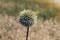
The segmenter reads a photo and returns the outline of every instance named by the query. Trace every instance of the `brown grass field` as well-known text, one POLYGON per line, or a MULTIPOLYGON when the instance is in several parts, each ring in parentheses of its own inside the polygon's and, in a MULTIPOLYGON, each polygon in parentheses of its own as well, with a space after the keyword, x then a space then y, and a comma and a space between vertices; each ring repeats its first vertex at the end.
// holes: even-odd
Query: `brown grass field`
POLYGON ((60 17, 60 7, 58 6, 56 5, 58 4, 52 3, 54 2, 50 3, 46 1, 42 1, 36 0, 38 1, 34 0, 33 1, 27 0, 28 1, 18 0, 17 2, 13 0, 9 1, 4 0, 6 1, 2 0, 0 0, 0 40, 27 40, 25 39, 26 37, 26 27, 23 27, 18 21, 17 17, 19 14, 18 13, 23 10, 26 9, 39 10, 40 6, 39 7, 40 2, 42 2, 41 7, 47 8, 51 8, 52 10, 52 8, 56 10, 57 10, 56 15, 55 17, 57 18, 43 21, 42 19, 38 19, 37 22, 37 23, 30 27, 29 32, 28 40, 60 40, 60 19, 59 21, 60 17), (44 6, 43 4, 44 2, 44 6), (27 3, 26 4, 26 2, 27 2, 27 3), (45 3, 46 3, 46 4, 45 5, 45 3), (27 5, 28 5, 28 6, 27 7, 27 5))

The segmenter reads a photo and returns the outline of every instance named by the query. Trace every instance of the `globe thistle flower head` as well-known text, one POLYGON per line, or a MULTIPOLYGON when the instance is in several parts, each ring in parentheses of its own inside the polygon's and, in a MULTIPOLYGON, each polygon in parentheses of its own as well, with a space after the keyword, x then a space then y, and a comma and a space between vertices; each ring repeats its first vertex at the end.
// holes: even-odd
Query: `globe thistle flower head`
POLYGON ((35 22, 36 24, 37 17, 35 12, 31 10, 23 10, 25 11, 21 11, 19 17, 19 21, 21 25, 22 23, 22 25, 27 27, 28 26, 32 26, 35 22))

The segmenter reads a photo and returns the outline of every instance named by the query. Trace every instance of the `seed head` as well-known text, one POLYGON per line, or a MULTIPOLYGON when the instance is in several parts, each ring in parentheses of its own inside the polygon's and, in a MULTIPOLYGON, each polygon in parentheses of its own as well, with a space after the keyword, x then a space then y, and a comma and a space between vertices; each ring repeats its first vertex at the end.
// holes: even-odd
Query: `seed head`
POLYGON ((22 25, 27 27, 28 26, 32 26, 35 22, 36 24, 37 17, 35 12, 31 10, 23 10, 25 11, 21 11, 19 17, 19 21, 21 25, 22 23, 22 25))

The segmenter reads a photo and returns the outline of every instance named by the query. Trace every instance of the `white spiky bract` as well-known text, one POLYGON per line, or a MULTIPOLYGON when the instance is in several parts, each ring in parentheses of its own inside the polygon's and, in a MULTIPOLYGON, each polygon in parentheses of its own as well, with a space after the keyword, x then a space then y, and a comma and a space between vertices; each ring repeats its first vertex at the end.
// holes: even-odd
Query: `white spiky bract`
POLYGON ((37 22, 37 16, 35 11, 29 10, 25 10, 24 8, 24 10, 20 12, 19 16, 26 14, 27 15, 34 19, 34 24, 38 23, 37 22))

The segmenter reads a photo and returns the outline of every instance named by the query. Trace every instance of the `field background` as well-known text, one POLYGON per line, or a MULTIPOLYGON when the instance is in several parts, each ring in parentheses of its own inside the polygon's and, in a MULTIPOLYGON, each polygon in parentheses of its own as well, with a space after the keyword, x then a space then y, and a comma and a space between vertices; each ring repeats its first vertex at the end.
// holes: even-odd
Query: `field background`
POLYGON ((26 36, 26 27, 23 27, 23 26, 19 24, 18 19, 19 18, 17 18, 20 12, 21 11, 25 9, 30 9, 34 11, 38 12, 42 11, 41 10, 42 7, 44 11, 45 7, 47 9, 51 9, 56 10, 55 15, 55 17, 50 19, 51 20, 46 20, 44 21, 41 19, 40 18, 38 19, 36 24, 31 27, 30 26, 29 34, 29 38, 27 39, 32 40, 60 40, 60 6, 57 4, 53 2, 55 1, 50 0, 52 1, 46 0, 0 0, 0 40, 25 40, 26 36))

